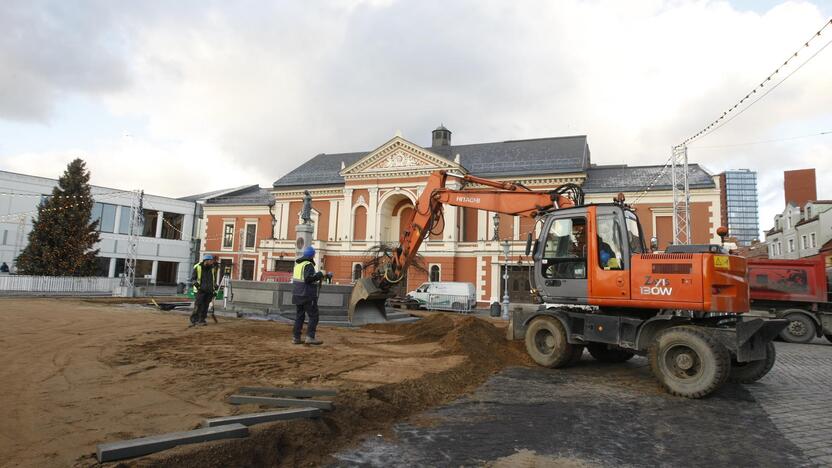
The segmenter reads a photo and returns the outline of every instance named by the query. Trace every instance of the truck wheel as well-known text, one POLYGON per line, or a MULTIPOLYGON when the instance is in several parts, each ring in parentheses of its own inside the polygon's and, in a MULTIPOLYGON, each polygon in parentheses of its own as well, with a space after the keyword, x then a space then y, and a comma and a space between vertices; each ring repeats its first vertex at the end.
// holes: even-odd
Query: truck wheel
POLYGON ((526 349, 531 358, 538 364, 545 367, 554 368, 563 367, 569 364, 575 353, 573 345, 568 343, 564 327, 557 318, 543 316, 534 319, 527 328, 525 339, 526 349))
POLYGON ((728 380, 733 383, 749 384, 757 381, 766 375, 772 368, 776 359, 776 350, 773 342, 768 342, 766 346, 766 355, 764 359, 760 360, 741 363, 732 358, 730 375, 728 380))
POLYGON ((589 352, 593 358, 601 362, 614 363, 621 363, 630 359, 634 356, 633 352, 617 348, 610 348, 608 345, 600 343, 589 343, 587 346, 589 352))
POLYGON ((813 320, 804 314, 800 313, 792 313, 785 315, 785 319, 789 320, 789 324, 780 334, 781 338, 790 343, 807 343, 813 340, 816 335, 816 329, 813 320))
POLYGON ((832 334, 825 334, 825 338, 831 343, 832 343, 832 334))
POLYGON ((700 328, 695 326, 675 326, 660 331, 648 350, 648 358, 652 372, 669 393, 686 398, 701 398, 707 396, 725 383, 730 370, 730 354, 724 346, 700 328))

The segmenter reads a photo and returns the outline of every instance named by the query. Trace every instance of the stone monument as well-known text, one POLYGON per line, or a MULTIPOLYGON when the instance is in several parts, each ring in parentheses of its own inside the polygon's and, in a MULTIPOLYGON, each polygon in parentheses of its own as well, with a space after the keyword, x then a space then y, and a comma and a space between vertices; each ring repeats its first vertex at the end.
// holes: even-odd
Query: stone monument
POLYGON ((296 227, 296 256, 300 257, 304 248, 308 245, 311 245, 313 240, 314 226, 311 216, 312 202, 311 195, 307 189, 304 193, 303 205, 300 216, 301 222, 296 227))

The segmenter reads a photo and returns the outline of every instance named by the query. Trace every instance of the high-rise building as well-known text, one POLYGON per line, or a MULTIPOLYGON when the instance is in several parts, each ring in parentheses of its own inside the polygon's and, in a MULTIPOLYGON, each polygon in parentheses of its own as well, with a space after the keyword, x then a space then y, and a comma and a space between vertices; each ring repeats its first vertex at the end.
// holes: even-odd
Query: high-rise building
POLYGON ((816 181, 815 168, 805 169, 784 171, 784 199, 786 205, 791 204, 798 207, 803 207, 807 202, 817 200, 816 181))
POLYGON ((745 169, 724 171, 720 176, 722 194, 722 223, 729 228, 729 236, 737 240, 738 245, 749 246, 753 240, 759 239, 758 205, 756 172, 745 169))

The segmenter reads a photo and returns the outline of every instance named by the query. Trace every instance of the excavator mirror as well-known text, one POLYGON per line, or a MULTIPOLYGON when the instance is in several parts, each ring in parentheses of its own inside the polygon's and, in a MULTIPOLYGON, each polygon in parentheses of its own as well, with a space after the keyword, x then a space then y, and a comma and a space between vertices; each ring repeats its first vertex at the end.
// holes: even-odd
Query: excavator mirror
POLYGON ((527 237, 525 249, 525 255, 527 256, 529 255, 531 251, 532 241, 532 235, 530 231, 527 235, 527 237))
POLYGON ((650 250, 654 252, 658 250, 658 241, 657 237, 651 237, 650 244, 650 250))

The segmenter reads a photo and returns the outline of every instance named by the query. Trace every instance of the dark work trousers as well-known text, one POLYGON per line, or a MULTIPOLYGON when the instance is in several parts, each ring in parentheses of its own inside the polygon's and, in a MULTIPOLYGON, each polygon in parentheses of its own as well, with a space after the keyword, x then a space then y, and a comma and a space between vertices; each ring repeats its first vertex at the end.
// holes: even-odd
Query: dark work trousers
POLYGON ((300 339, 302 332, 305 317, 307 314, 309 318, 308 323, 307 336, 313 338, 315 337, 317 325, 319 320, 318 308, 317 303, 317 299, 312 299, 302 304, 296 304, 296 310, 297 310, 293 333, 294 338, 300 339))
POLYGON ((205 322, 207 318, 208 309, 214 295, 213 293, 198 291, 195 298, 194 309, 190 318, 191 323, 205 322))

